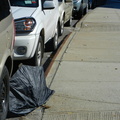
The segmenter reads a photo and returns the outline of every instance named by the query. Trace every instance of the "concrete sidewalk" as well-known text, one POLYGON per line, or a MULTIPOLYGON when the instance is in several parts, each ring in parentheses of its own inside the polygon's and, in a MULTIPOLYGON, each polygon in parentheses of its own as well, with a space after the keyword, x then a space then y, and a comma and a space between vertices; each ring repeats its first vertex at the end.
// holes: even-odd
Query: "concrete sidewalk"
POLYGON ((47 105, 52 106, 44 111, 43 120, 120 120, 120 9, 116 8, 112 8, 108 5, 103 7, 99 7, 88 13, 77 25, 73 33, 69 37, 65 43, 62 49, 60 50, 58 56, 52 61, 54 62, 50 71, 47 77, 47 84, 51 89, 55 90, 55 93, 50 99, 47 103, 47 105))

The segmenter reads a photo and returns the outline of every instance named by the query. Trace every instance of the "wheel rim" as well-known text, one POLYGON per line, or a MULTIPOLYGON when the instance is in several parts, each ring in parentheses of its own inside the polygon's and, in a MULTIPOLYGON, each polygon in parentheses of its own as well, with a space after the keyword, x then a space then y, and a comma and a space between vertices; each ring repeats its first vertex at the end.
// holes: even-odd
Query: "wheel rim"
POLYGON ((58 45, 58 27, 56 27, 54 40, 54 48, 56 49, 58 45))
POLYGON ((62 20, 61 27, 61 34, 63 34, 64 30, 64 20, 62 20))
POLYGON ((42 51, 41 43, 39 42, 37 50, 37 62, 38 66, 41 65, 41 60, 42 54, 41 50, 42 51))

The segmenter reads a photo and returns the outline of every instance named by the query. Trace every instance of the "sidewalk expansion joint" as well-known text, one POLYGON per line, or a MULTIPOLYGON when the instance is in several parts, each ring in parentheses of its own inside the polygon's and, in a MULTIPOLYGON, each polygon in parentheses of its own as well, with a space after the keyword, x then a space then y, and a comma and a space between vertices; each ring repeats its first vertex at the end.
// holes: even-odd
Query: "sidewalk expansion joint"
POLYGON ((53 96, 61 97, 69 99, 73 99, 83 101, 93 102, 98 103, 103 103, 107 104, 120 105, 120 103, 116 103, 104 101, 93 100, 87 99, 77 98, 63 95, 55 95, 53 96))

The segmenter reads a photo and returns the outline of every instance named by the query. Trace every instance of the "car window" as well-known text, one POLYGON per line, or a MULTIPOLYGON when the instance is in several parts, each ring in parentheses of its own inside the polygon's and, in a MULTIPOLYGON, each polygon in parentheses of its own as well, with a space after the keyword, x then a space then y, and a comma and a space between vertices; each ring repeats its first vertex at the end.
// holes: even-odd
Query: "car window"
POLYGON ((15 6, 26 7, 38 7, 38 0, 10 0, 10 2, 11 6, 15 6))
POLYGON ((10 14, 10 7, 8 1, 9 0, 0 0, 0 21, 5 18, 10 14))

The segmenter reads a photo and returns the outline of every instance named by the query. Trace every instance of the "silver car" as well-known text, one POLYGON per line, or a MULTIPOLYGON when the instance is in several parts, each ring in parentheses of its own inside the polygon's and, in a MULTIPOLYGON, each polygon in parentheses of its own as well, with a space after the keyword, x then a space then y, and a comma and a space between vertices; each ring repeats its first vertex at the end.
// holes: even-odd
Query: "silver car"
POLYGON ((73 0, 73 11, 72 12, 73 18, 80 18, 88 12, 89 2, 89 0, 73 0))
POLYGON ((60 31, 60 34, 61 36, 64 30, 64 25, 69 26, 71 25, 72 19, 72 14, 73 4, 72 0, 58 0, 59 4, 60 20, 60 25, 61 27, 59 33, 60 31))
POLYGON ((15 35, 14 34, 14 23, 13 18, 12 16, 10 7, 9 2, 8 0, 0 0, 0 120, 5 120, 7 114, 9 101, 9 79, 12 72, 13 64, 13 47, 15 35))

